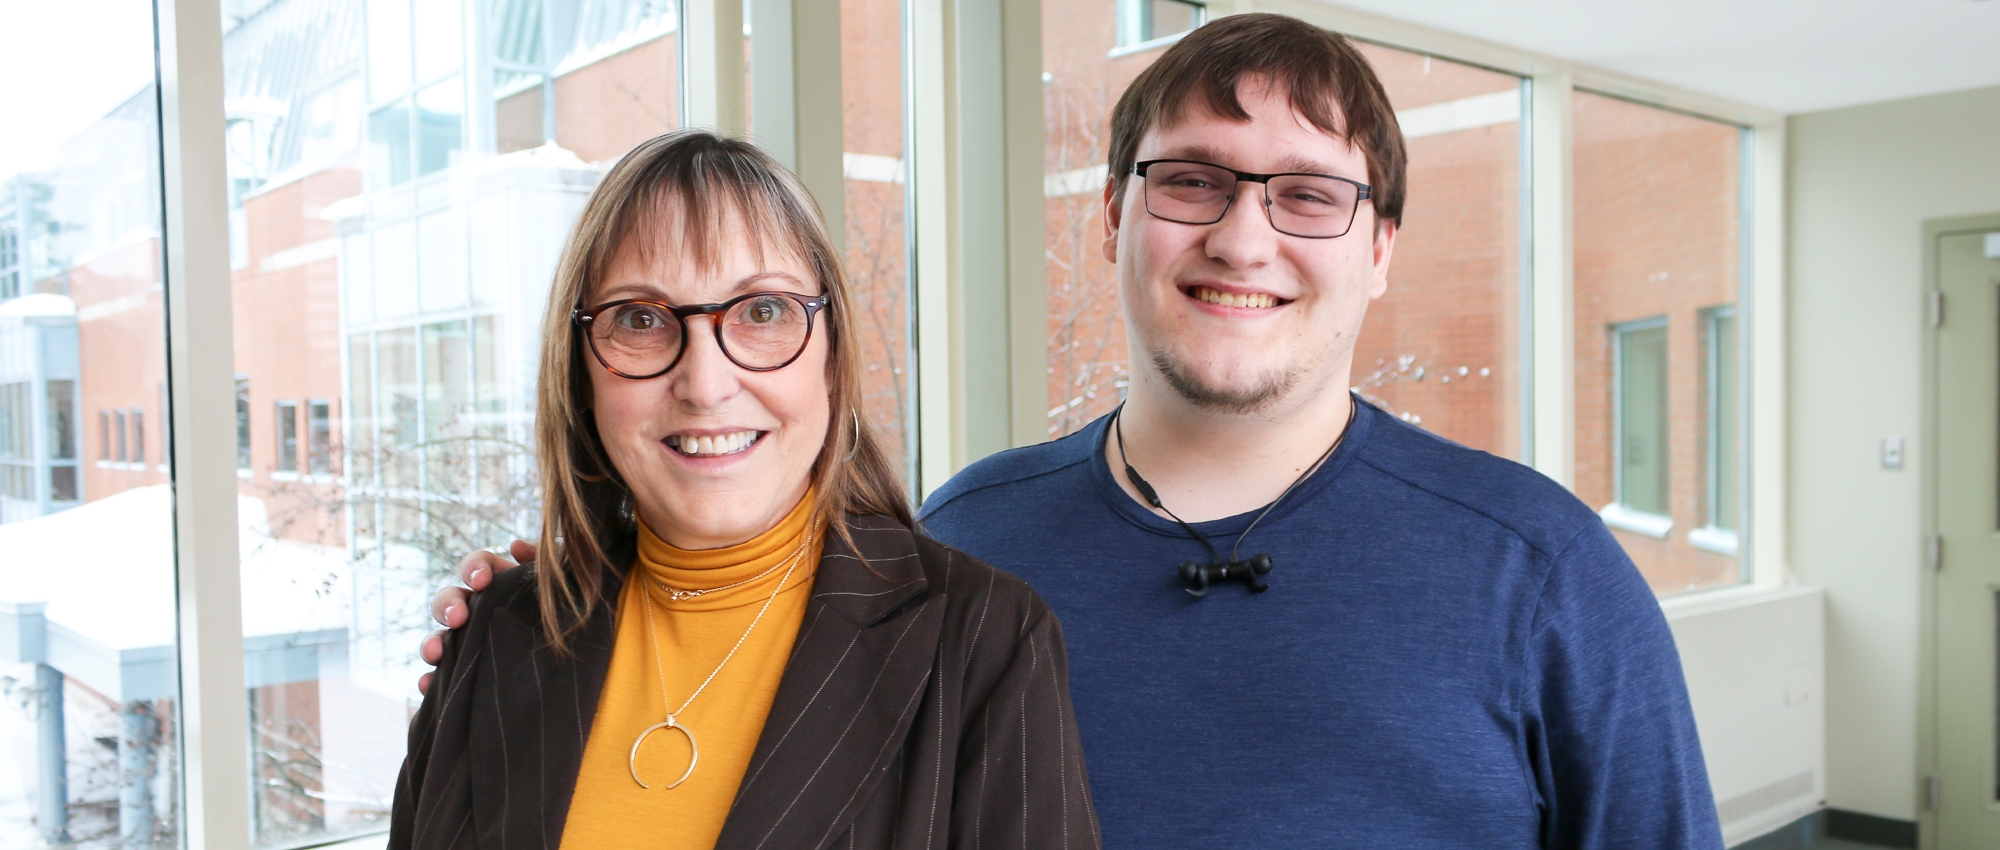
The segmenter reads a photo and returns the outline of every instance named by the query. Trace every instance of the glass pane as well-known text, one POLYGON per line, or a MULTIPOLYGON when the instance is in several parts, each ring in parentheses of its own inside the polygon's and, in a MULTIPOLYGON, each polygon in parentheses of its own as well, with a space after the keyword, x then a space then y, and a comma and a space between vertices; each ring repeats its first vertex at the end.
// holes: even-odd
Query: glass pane
POLYGON ((0 25, 25 35, 0 52, 0 78, 8 79, 6 144, 0 147, 0 553, 0 630, 20 639, 0 641, 0 847, 176 848, 182 844, 172 487, 163 468, 144 461, 165 444, 162 409, 166 368, 160 233, 160 158, 152 3, 114 0, 100 4, 12 4, 0 25))
POLYGON ((308 447, 309 463, 308 471, 313 474, 325 474, 331 472, 332 450, 331 417, 330 405, 324 402, 314 402, 309 407, 309 443, 308 447))
POLYGON ((537 74, 503 70, 495 72, 494 87, 495 152, 502 154, 540 146, 546 138, 545 124, 544 76, 537 74))
POLYGON ((1733 532, 1741 529, 1741 408, 1740 341, 1734 307, 1709 311, 1706 345, 1708 356, 1707 425, 1709 429, 1709 455, 1706 467, 1708 490, 1708 524, 1712 527, 1733 532))
POLYGON ((1392 48, 1362 43, 1360 49, 1374 67, 1396 109, 1408 152, 1406 200, 1386 293, 1370 305, 1355 350, 1352 384, 1371 402, 1413 424, 1457 442, 1504 457, 1520 458, 1523 441, 1520 374, 1521 328, 1521 81, 1513 76, 1392 48))
POLYGON ((1147 39, 1159 38, 1189 31, 1201 21, 1202 6, 1181 0, 1140 0, 1147 4, 1148 24, 1147 39))
POLYGON ((414 0, 414 31, 415 81, 420 84, 459 71, 463 63, 463 43, 466 36, 460 0, 414 0))
POLYGON ((369 162, 371 175, 386 185, 400 184, 410 179, 412 142, 410 128, 409 102, 404 100, 378 110, 369 116, 369 162))
POLYGON ((239 329, 236 352, 237 369, 260 399, 248 407, 254 460, 238 481, 248 531, 242 551, 244 593, 272 602, 246 621, 246 639, 258 654, 245 705, 253 728, 255 836, 263 848, 304 845, 383 831, 423 667, 412 649, 429 626, 424 605, 452 562, 474 546, 498 547, 538 531, 531 427, 542 308, 564 236, 605 166, 637 143, 675 126, 673 4, 656 0, 546 3, 539 0, 368 0, 354 3, 277 0, 224 35, 228 98, 274 105, 260 129, 274 138, 322 137, 321 153, 276 164, 284 176, 244 195, 234 286, 239 329), (342 125, 366 130, 364 148, 338 145, 342 125), (304 476, 274 476, 281 448, 304 476), (288 401, 289 435, 280 447, 279 400, 288 401), (366 96, 341 94, 341 80, 365 80, 366 96), (350 46, 326 33, 369 33, 350 46))
MULTIPOLYGON (((1379 45, 1358 45, 1384 85, 1405 132, 1409 157, 1404 226, 1399 233, 1388 293, 1371 305, 1355 350, 1352 384, 1365 398, 1395 415, 1453 440, 1507 457, 1519 457, 1522 443, 1521 379, 1520 80, 1512 76, 1379 45)), ((1114 270, 1101 256, 1102 203, 1111 110, 1128 83, 1166 48, 1115 56, 1119 4, 1106 0, 1080 6, 1048 0, 1044 3, 1045 185, 1048 242, 1049 436, 1069 434, 1117 406, 1125 391, 1128 358, 1114 270)), ((1156 16, 1172 0, 1148 0, 1156 16)))
POLYGON ((605 162, 619 157, 639 143, 679 126, 677 23, 676 4, 662 0, 611 0, 572 6, 551 29, 554 85, 555 142, 588 163, 605 162))
POLYGON ((369 84, 369 102, 380 102, 404 93, 411 87, 413 71, 411 52, 410 0, 367 0, 367 56, 366 67, 369 84))
POLYGON ((293 402, 277 402, 274 420, 276 424, 278 441, 276 455, 278 472, 296 472, 298 468, 297 405, 293 402))
POLYGON ((841 0, 842 53, 845 258, 856 305, 863 365, 864 414, 888 443, 887 450, 914 469, 913 372, 910 368, 905 182, 901 4, 895 0, 841 0))
POLYGON ((1617 409, 1618 501, 1627 509, 1658 515, 1668 514, 1667 411, 1667 328, 1663 325, 1618 331, 1614 384, 1617 409))
MULTIPOLYGON (((1740 457, 1741 410, 1736 402, 1710 404, 1713 392, 1741 395, 1735 385, 1708 378, 1714 365, 1740 375, 1742 361, 1712 363, 1709 316, 1737 302, 1743 250, 1742 128, 1586 92, 1574 97, 1576 493, 1594 507, 1621 505, 1661 517, 1629 524, 1607 507, 1606 520, 1656 592, 1664 594, 1739 582, 1742 578, 1732 525, 1710 524, 1718 509, 1741 515, 1718 491, 1735 493, 1740 457), (1624 365, 1617 329, 1658 317, 1664 320, 1642 357, 1649 378, 1624 365), (1647 414, 1661 423, 1636 432, 1626 424, 1628 403, 1660 408, 1647 414), (1640 402, 1622 388, 1636 381, 1657 381, 1640 402)), ((1741 358, 1732 323, 1727 348, 1741 358)))
POLYGON ((460 77, 452 78, 425 89, 416 98, 418 130, 417 164, 416 175, 423 176, 439 172, 458 163, 463 149, 464 93, 460 77))

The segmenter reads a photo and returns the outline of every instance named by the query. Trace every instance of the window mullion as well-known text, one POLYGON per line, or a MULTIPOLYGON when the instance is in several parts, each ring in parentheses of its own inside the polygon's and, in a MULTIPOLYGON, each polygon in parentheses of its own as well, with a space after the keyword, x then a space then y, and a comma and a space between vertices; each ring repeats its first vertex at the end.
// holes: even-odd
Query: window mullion
POLYGON ((247 716, 238 557, 234 428, 234 381, 221 11, 218 0, 157 0, 164 227, 163 249, 171 409, 169 413, 176 555, 178 653, 187 847, 233 850, 250 847, 247 716))
POLYGON ((1572 112, 1572 79, 1567 71, 1540 73, 1531 78, 1529 127, 1530 263, 1528 331, 1530 358, 1523 366, 1531 388, 1529 459, 1534 468, 1567 487, 1574 486, 1575 444, 1574 417, 1573 241, 1572 112))
POLYGON ((1747 496, 1739 551, 1747 557, 1748 579, 1760 587, 1775 587, 1788 581, 1789 570, 1785 532, 1788 513, 1786 446, 1786 313, 1785 268, 1786 122, 1781 118, 1752 125, 1749 143, 1749 249, 1747 282, 1740 289, 1739 329, 1744 385, 1740 391, 1745 439, 1740 449, 1743 489, 1747 496))
POLYGON ((740 136, 746 131, 743 36, 743 0, 684 0, 681 6, 680 38, 682 105, 683 126, 711 128, 725 135, 740 136))

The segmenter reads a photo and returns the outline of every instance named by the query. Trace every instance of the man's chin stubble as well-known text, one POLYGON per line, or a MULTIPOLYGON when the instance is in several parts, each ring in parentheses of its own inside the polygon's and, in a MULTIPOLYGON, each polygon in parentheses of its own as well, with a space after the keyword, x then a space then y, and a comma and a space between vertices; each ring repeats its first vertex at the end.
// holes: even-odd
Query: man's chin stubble
POLYGON ((1204 383, 1163 352, 1154 352, 1151 358, 1154 367, 1164 378, 1171 389, 1185 400, 1206 411, 1238 415, 1258 413, 1267 409, 1287 396, 1297 386, 1298 376, 1291 371, 1275 370, 1262 375, 1252 386, 1240 390, 1220 388, 1204 383))

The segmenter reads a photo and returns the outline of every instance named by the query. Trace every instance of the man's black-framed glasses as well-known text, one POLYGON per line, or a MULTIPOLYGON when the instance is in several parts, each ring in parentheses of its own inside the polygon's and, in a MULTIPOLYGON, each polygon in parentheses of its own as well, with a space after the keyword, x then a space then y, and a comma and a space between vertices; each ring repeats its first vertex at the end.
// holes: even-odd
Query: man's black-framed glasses
POLYGON ((801 355, 812 335, 814 315, 829 306, 831 298, 784 292, 752 292, 719 303, 676 306, 645 299, 618 300, 572 311, 573 320, 582 328, 593 355, 610 373, 637 381, 657 377, 673 369, 685 352, 688 335, 687 318, 707 314, 719 347, 732 363, 750 371, 773 371, 791 364, 801 355))
POLYGON ((1176 223, 1204 225, 1219 223, 1238 196, 1241 182, 1264 183, 1264 210, 1275 231, 1304 238, 1326 239, 1345 235, 1352 227, 1361 201, 1371 198, 1371 186, 1339 176, 1307 173, 1256 174, 1199 161, 1163 159, 1137 162, 1131 172, 1143 179, 1147 212, 1155 217, 1176 223))

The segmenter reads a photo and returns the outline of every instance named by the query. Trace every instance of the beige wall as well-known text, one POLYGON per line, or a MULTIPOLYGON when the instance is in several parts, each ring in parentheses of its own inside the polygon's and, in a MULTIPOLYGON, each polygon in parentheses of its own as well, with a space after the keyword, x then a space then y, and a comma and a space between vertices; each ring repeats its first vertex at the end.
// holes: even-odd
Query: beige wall
POLYGON ((1791 563, 1800 581, 1826 589, 1828 806, 1913 821, 1918 814, 1917 733, 1923 539, 1920 473, 1929 448, 1921 438, 1924 316, 1921 229, 1926 219, 2000 212, 2000 86, 1796 116, 1790 121, 1790 424, 1791 563), (1881 469, 1880 441, 1891 434, 1909 439, 1911 461, 1901 472, 1881 469))

